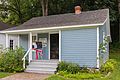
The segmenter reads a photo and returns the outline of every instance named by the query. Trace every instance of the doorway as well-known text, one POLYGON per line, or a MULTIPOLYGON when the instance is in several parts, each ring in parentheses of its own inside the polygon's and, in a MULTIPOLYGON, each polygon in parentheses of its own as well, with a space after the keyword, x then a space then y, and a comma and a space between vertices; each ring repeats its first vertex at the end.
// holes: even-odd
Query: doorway
POLYGON ((59 34, 50 34, 50 59, 59 59, 59 34))

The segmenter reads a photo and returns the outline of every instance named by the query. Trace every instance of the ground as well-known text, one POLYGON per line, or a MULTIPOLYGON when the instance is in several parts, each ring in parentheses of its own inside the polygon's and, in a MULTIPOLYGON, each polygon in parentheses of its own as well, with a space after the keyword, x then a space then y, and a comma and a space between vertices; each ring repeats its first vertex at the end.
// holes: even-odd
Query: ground
POLYGON ((28 73, 18 73, 14 74, 10 76, 0 79, 1 80, 44 80, 44 79, 49 77, 51 75, 46 74, 42 74, 28 73))

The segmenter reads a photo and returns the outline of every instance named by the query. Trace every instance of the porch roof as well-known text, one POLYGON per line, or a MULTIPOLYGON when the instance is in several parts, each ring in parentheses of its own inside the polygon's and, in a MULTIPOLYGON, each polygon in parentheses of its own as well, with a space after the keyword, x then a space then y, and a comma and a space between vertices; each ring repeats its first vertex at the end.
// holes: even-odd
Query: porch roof
POLYGON ((0 21, 0 31, 3 30, 10 28, 11 28, 11 26, 5 23, 0 21))
POLYGON ((10 31, 25 30, 33 29, 42 28, 40 29, 45 28, 58 27, 65 26, 62 28, 66 28, 66 26, 81 25, 88 25, 88 26, 93 24, 98 25, 103 25, 107 18, 109 13, 109 10, 107 9, 102 9, 100 10, 89 11, 83 12, 81 14, 77 14, 71 13, 65 14, 55 15, 40 17, 35 17, 20 25, 16 27, 9 28, 5 30, 2 31, 10 31))

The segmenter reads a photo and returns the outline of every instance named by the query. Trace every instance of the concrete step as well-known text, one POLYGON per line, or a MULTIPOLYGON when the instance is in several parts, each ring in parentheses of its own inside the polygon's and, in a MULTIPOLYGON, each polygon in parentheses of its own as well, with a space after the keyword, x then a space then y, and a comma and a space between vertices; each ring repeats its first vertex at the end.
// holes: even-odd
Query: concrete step
POLYGON ((56 69, 52 69, 46 68, 47 69, 43 68, 28 68, 25 70, 33 70, 37 71, 35 70, 42 71, 56 71, 56 69))
POLYGON ((40 73, 54 74, 56 70, 58 63, 59 63, 58 60, 34 60, 30 62, 25 71, 26 72, 40 73))
POLYGON ((30 62, 53 62, 58 63, 60 61, 56 60, 33 60, 30 62))
POLYGON ((57 65, 28 65, 27 68, 34 68, 32 67, 37 68, 57 68, 57 65))
POLYGON ((32 73, 36 73, 49 74, 54 74, 56 72, 54 71, 45 71, 33 70, 25 70, 25 72, 32 73))
POLYGON ((31 65, 37 65, 35 64, 40 65, 57 65, 59 63, 51 62, 30 62, 31 65))

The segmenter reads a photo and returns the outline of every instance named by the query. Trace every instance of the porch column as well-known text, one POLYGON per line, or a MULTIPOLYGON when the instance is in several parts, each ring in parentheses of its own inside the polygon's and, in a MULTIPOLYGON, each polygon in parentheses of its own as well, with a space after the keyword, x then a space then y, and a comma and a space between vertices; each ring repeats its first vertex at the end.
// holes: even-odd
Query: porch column
POLYGON ((61 61, 61 30, 59 30, 59 61, 61 61))
POLYGON ((100 62, 99 59, 100 61, 99 52, 99 27, 97 27, 97 68, 101 67, 100 66, 100 62))
POLYGON ((10 47, 8 45, 9 43, 8 38, 8 34, 4 34, 6 35, 6 48, 10 47))
MULTIPOLYGON (((30 32, 29 35, 29 49, 32 49, 32 32, 30 32)), ((29 55, 29 63, 32 59, 32 50, 30 50, 29 55)))

